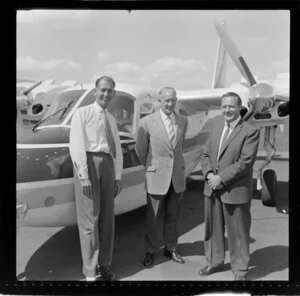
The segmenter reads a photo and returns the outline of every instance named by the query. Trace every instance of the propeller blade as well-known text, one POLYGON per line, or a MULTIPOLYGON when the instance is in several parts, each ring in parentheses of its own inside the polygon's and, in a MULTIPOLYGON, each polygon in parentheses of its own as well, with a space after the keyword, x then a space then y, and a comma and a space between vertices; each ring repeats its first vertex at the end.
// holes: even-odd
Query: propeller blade
POLYGON ((28 88, 24 90, 23 89, 23 94, 26 95, 27 95, 34 89, 39 86, 42 82, 42 81, 42 80, 35 83, 31 86, 28 88))
POLYGON ((224 22, 221 23, 215 22, 215 26, 219 36, 228 54, 229 54, 233 61, 236 66, 244 78, 248 81, 251 86, 256 84, 256 81, 244 59, 230 36, 228 31, 227 30, 224 22))

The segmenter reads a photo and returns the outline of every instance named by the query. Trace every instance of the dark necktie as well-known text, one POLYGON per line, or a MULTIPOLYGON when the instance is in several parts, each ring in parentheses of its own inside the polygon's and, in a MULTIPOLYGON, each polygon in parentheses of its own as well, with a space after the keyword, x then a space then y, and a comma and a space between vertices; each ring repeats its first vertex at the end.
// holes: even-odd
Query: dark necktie
POLYGON ((105 127, 106 135, 108 143, 109 150, 113 157, 114 159, 116 156, 116 148, 115 143, 112 132, 110 124, 107 117, 106 111, 104 109, 104 117, 105 127))
POLYGON ((226 126, 226 130, 222 139, 222 143, 221 141, 220 146, 218 158, 220 157, 220 155, 224 148, 226 144, 230 129, 230 126, 227 122, 226 126))

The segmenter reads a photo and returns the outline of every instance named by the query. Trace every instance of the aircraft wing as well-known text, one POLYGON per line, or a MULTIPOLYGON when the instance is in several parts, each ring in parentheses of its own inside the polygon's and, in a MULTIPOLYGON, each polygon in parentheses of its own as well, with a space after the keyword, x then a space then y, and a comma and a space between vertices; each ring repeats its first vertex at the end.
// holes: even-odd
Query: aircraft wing
POLYGON ((221 100, 221 96, 226 92, 226 89, 210 89, 206 90, 202 90, 182 91, 178 91, 177 93, 179 109, 182 106, 186 110, 194 111, 191 113, 195 113, 198 111, 216 109, 220 109, 221 100))
POLYGON ((276 101, 289 102, 289 95, 285 94, 276 94, 276 101))
POLYGON ((183 91, 177 91, 179 110, 182 108, 188 111, 186 115, 190 115, 199 113, 199 111, 218 110, 220 113, 221 105, 221 98, 225 93, 230 92, 236 92, 241 97, 244 107, 248 106, 247 105, 249 94, 249 89, 241 84, 237 84, 232 86, 229 88, 219 88, 199 90, 183 91))

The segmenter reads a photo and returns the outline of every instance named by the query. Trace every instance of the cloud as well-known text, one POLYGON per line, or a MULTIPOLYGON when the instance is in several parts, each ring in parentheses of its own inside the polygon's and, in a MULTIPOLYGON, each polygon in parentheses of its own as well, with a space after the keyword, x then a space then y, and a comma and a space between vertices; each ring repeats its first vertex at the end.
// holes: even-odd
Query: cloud
POLYGON ((202 63, 194 59, 187 59, 185 60, 180 58, 170 57, 165 57, 155 61, 154 63, 148 66, 147 65, 147 70, 155 76, 165 75, 166 74, 170 74, 173 76, 177 76, 186 75, 205 70, 205 68, 202 64, 202 63))
POLYGON ((42 23, 48 23, 50 22, 53 29, 60 29, 64 28, 73 29, 77 29, 84 24, 88 24, 91 18, 94 13, 93 11, 83 10, 53 10, 47 9, 43 10, 31 10, 25 11, 17 10, 17 25, 33 25, 35 26, 42 23))
POLYGON ((277 73, 276 78, 276 79, 281 80, 289 80, 290 74, 289 72, 285 72, 281 73, 277 73))
POLYGON ((276 69, 276 72, 282 72, 289 71, 290 57, 288 53, 280 58, 272 62, 272 66, 276 69))
POLYGON ((202 64, 202 63, 194 59, 184 59, 172 57, 164 57, 166 58, 158 59, 151 64, 143 67, 129 62, 124 62, 106 65, 103 69, 102 73, 93 74, 92 81, 103 75, 108 75, 113 77, 118 82, 123 82, 137 84, 145 86, 157 87, 159 88, 165 85, 171 85, 177 88, 192 87, 192 85, 198 85, 198 88, 210 85, 211 81, 211 75, 208 75, 208 71, 202 64))
POLYGON ((107 52, 99 52, 97 55, 96 59, 98 60, 96 61, 102 62, 108 59, 109 57, 109 53, 107 52))
POLYGON ((81 65, 78 63, 74 61, 67 59, 61 59, 43 60, 39 61, 30 56, 23 57, 21 56, 17 56, 17 69, 18 71, 27 72, 39 70, 46 71, 58 69, 71 70, 76 71, 80 69, 81 65))
POLYGON ((107 65, 104 69, 105 72, 112 73, 125 73, 132 74, 134 73, 139 74, 139 72, 141 69, 138 65, 126 62, 121 62, 123 63, 111 64, 107 65))

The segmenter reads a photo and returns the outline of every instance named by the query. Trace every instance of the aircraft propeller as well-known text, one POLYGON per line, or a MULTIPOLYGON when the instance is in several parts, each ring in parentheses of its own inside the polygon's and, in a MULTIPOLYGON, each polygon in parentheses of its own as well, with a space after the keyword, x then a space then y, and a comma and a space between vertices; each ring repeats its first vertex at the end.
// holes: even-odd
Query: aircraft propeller
POLYGON ((33 85, 22 91, 25 96, 26 96, 34 89, 40 85, 43 81, 41 80, 37 82, 33 84, 33 85))
POLYGON ((225 22, 219 23, 215 22, 215 26, 221 40, 227 52, 242 75, 246 79, 247 83, 245 84, 249 89, 249 96, 248 105, 250 109, 243 119, 246 120, 251 117, 255 113, 264 113, 266 112, 275 105, 275 101, 276 95, 275 88, 270 84, 265 82, 261 82, 257 83, 248 66, 240 52, 235 44, 231 38, 225 26, 225 22))

